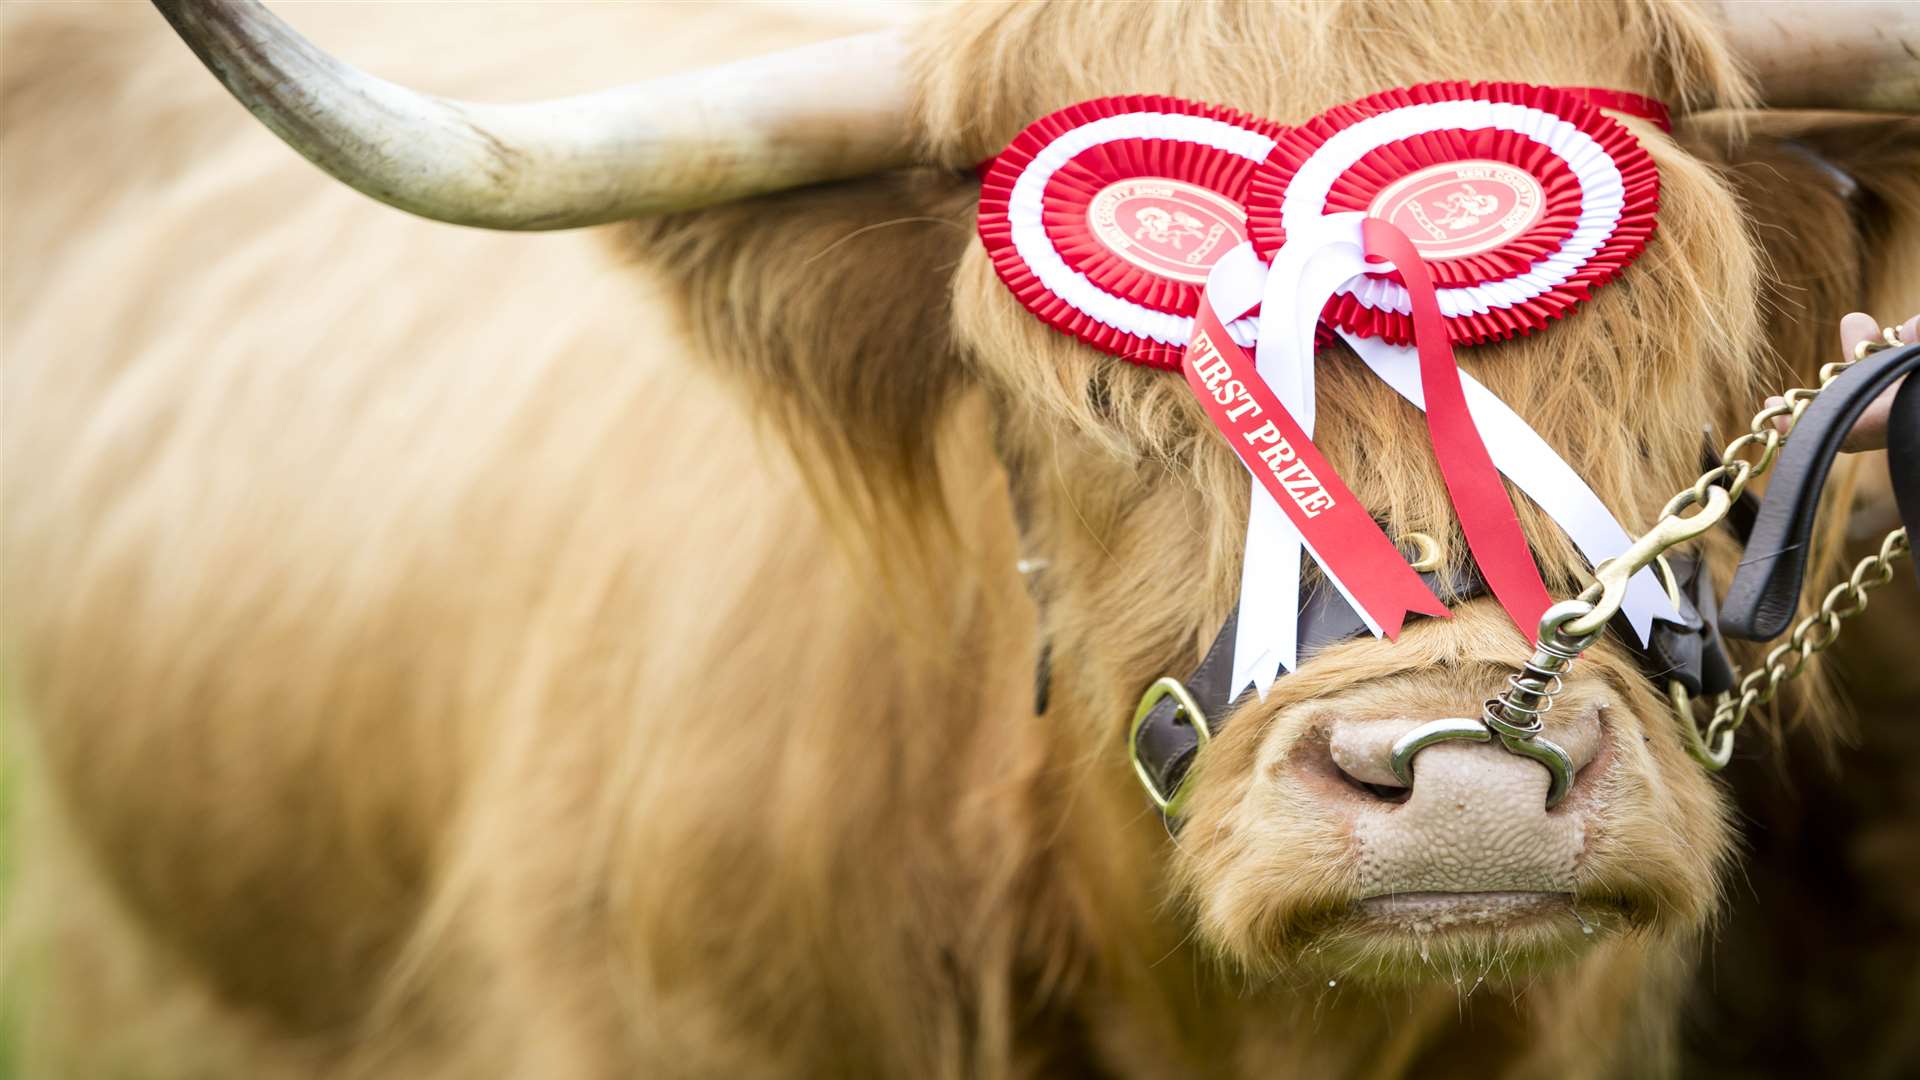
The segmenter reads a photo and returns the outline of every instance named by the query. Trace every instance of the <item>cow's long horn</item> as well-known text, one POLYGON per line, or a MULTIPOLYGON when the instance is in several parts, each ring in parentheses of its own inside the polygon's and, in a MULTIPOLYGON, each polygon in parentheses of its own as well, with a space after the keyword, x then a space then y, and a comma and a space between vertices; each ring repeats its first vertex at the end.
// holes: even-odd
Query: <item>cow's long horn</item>
POLYGON ((473 104, 429 96, 377 79, 328 56, 253 0, 154 0, 154 4, 211 71, 267 127, 328 173, 381 202, 430 218, 493 229, 542 230, 590 225, 643 214, 698 206, 887 168, 907 161, 905 47, 897 35, 881 33, 848 38, 590 95, 519 105, 473 104))
POLYGON ((1904 112, 1920 111, 1920 7, 1909 0, 1866 0, 1844 3, 1790 0, 1722 0, 1720 7, 1731 45, 1753 71, 1766 104, 1784 107, 1836 108, 1904 112))

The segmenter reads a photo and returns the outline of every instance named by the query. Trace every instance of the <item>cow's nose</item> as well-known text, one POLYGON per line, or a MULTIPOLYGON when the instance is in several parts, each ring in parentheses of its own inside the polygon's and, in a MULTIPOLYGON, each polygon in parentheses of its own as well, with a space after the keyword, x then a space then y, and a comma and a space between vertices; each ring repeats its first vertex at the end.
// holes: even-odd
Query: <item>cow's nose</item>
POLYGON ((1546 805, 1551 773, 1538 761, 1510 753, 1494 742, 1447 741, 1428 746, 1417 754, 1411 790, 1396 777, 1389 761, 1394 741, 1426 721, 1419 719, 1352 719, 1334 723, 1328 746, 1335 766, 1370 797, 1357 800, 1354 825, 1364 895, 1417 892, 1569 891, 1585 839, 1584 769, 1594 758, 1602 741, 1598 711, 1559 719, 1547 732, 1571 757, 1576 777, 1567 798, 1551 811, 1546 805))

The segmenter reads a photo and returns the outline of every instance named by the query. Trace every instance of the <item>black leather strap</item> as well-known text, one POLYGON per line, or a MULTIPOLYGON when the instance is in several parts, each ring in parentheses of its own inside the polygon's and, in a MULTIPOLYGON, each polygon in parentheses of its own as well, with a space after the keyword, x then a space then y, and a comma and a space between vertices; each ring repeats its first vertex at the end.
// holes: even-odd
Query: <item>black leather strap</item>
POLYGON ((1043 638, 1037 652, 1034 677, 1034 702, 1033 711, 1036 716, 1045 716, 1050 703, 1051 669, 1051 641, 1043 638))
POLYGON ((1680 624, 1656 619, 1645 647, 1636 650, 1642 671, 1655 686, 1663 689, 1667 679, 1676 679, 1694 696, 1715 694, 1732 688, 1734 677, 1733 666, 1718 631, 1718 610, 1711 578, 1701 562, 1689 555, 1668 555, 1679 589, 1680 624))
POLYGON ((1238 617, 1237 608, 1230 613, 1197 668, 1183 682, 1203 714, 1200 718, 1185 716, 1178 701, 1170 696, 1160 699, 1139 726, 1135 739, 1135 752, 1160 792, 1170 796, 1177 790, 1201 744, 1200 734, 1193 726, 1195 722, 1207 724, 1215 732, 1230 710, 1232 662, 1238 617))
MULTIPOLYGON (((1161 793, 1170 797, 1177 791, 1202 743, 1194 721, 1208 725, 1211 734, 1218 734, 1233 706, 1232 666, 1238 618, 1237 607, 1227 618, 1199 665, 1183 682, 1203 714, 1200 718, 1187 717, 1177 698, 1161 698, 1138 727, 1134 751, 1161 793)), ((1366 632, 1366 627, 1337 591, 1323 581, 1303 596, 1298 626, 1299 652, 1302 661, 1328 646, 1366 632)))
MULTIPOLYGON (((1909 377, 1902 385, 1895 397, 1888 424, 1888 462, 1897 505, 1911 545, 1920 546, 1920 377, 1909 377)), ((1920 576, 1920 558, 1914 558, 1913 563, 1915 573, 1920 576)))
MULTIPOLYGON (((1726 634, 1754 641, 1768 641, 1784 632, 1798 606, 1819 498, 1832 463, 1844 439, 1866 407, 1894 381, 1920 365, 1920 344, 1871 354, 1834 379, 1801 415, 1775 469, 1751 535, 1748 549, 1721 609, 1721 628, 1726 634)), ((1895 467, 1896 490, 1903 481, 1895 467)), ((1902 416, 1902 429, 1912 428, 1902 416)))
MULTIPOLYGON (((1176 698, 1162 697, 1139 724, 1133 752, 1159 792, 1171 798, 1178 790, 1202 744, 1196 720, 1217 737, 1233 707, 1231 676, 1238 610, 1230 614, 1197 668, 1183 682, 1203 716, 1190 718, 1176 698)), ((1647 645, 1636 652, 1644 674, 1663 689, 1668 678, 1677 679, 1693 694, 1714 694, 1732 687, 1733 669, 1718 632, 1712 582, 1698 561, 1684 555, 1669 556, 1680 588, 1680 623, 1655 620, 1647 645)), ((1366 626, 1337 590, 1322 580, 1302 597, 1298 636, 1302 663, 1332 645, 1367 634, 1366 626)), ((1454 575, 1421 574, 1431 589, 1456 605, 1491 593, 1484 580, 1471 565, 1454 575)), ((1618 618, 1624 632, 1624 615, 1618 618)))

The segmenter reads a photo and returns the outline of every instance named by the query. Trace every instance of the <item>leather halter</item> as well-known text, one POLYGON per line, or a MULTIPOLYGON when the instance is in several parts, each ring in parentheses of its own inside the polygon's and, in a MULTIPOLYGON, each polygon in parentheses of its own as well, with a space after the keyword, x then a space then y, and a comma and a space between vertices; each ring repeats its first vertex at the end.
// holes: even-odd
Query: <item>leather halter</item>
MULTIPOLYGON (((1238 611, 1229 615, 1200 664, 1184 680, 1161 680, 1184 688, 1184 696, 1169 685, 1158 696, 1149 691, 1129 733, 1129 751, 1153 801, 1172 818, 1179 813, 1185 779, 1200 748, 1218 734, 1231 710, 1247 696, 1232 697, 1231 670, 1238 611)), ((1733 687, 1733 667, 1718 634, 1710 582, 1693 558, 1671 557, 1677 604, 1683 623, 1656 620, 1646 648, 1636 651, 1643 671, 1657 686, 1669 679, 1678 679, 1693 693, 1714 694, 1733 687)), ((1366 626, 1338 592, 1323 581, 1303 594, 1299 619, 1300 662, 1304 664, 1327 647, 1368 635, 1366 626)), ((1492 594, 1478 572, 1470 565, 1452 573, 1430 572, 1420 575, 1429 587, 1457 604, 1492 594)))
MULTIPOLYGON (((1842 375, 1802 415, 1775 472, 1764 507, 1745 492, 1726 521, 1744 546, 1761 554, 1743 561, 1729 590, 1724 618, 1701 562, 1684 556, 1670 556, 1670 585, 1683 622, 1655 621, 1645 647, 1636 651, 1644 675, 1663 690, 1674 679, 1692 696, 1713 695, 1732 688, 1735 672, 1720 633, 1763 642, 1779 635, 1797 608, 1820 494, 1832 460, 1859 415, 1888 385, 1920 365, 1920 345, 1869 357, 1842 375)), ((1186 777, 1200 748, 1217 735, 1236 703, 1230 685, 1237 610, 1227 620, 1197 668, 1184 680, 1162 679, 1143 698, 1128 734, 1128 749, 1141 780, 1156 805, 1177 825, 1186 777)), ((1920 378, 1909 378, 1898 392, 1888 421, 1889 463, 1899 513, 1910 534, 1920 537, 1920 378)), ((1302 664, 1323 648, 1367 632, 1342 598, 1324 583, 1302 597, 1298 637, 1302 664)), ((1859 215, 1859 183, 1808 146, 1787 143, 1829 174, 1838 195, 1859 215)), ((1443 585, 1457 604, 1489 593, 1472 565, 1443 583, 1430 573, 1421 575, 1437 593, 1443 585)), ((1716 450, 1709 437, 1705 450, 1710 464, 1716 450)))

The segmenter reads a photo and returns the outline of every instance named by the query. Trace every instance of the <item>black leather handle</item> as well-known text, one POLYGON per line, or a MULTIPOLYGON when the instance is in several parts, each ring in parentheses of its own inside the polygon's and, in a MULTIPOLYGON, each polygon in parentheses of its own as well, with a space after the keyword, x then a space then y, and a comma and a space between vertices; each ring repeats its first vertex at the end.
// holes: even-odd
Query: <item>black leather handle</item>
MULTIPOLYGON (((1871 354, 1834 379, 1802 414, 1775 468, 1743 558, 1720 613, 1722 634, 1758 641, 1772 640, 1786 630, 1798 606, 1819 498, 1835 455, 1862 412, 1893 382, 1920 365, 1920 344, 1871 354)), ((1903 413, 1898 424, 1903 438, 1912 437, 1903 413)), ((1901 483, 1900 466, 1896 465, 1896 490, 1901 483)), ((1913 455, 1907 455, 1909 473, 1914 469, 1913 455)))
MULTIPOLYGON (((1908 379, 1896 394, 1888 424, 1889 462, 1893 487, 1902 522, 1907 530, 1910 544, 1920 545, 1920 377, 1908 379)), ((1916 574, 1920 574, 1920 557, 1913 560, 1916 574)))

